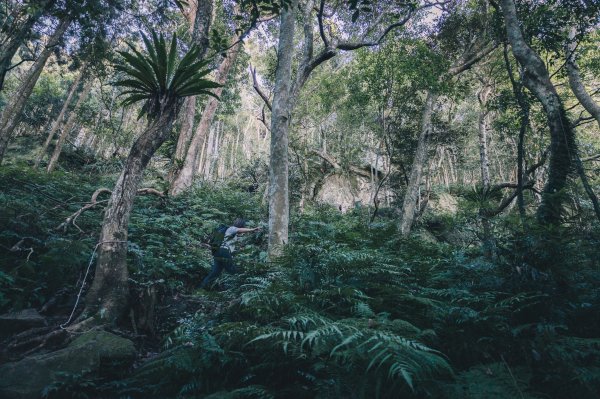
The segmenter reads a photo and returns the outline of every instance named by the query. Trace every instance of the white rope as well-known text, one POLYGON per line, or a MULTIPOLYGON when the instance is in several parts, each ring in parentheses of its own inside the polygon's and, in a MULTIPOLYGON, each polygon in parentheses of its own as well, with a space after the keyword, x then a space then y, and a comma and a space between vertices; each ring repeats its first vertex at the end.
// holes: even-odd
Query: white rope
POLYGON ((61 329, 65 329, 66 326, 70 323, 78 305, 81 296, 85 285, 86 280, 93 262, 94 257, 99 246, 105 243, 126 243, 127 241, 118 240, 120 241, 105 241, 97 243, 94 249, 92 254, 88 265, 79 291, 76 300, 75 304, 69 317, 67 321, 59 326, 61 329))

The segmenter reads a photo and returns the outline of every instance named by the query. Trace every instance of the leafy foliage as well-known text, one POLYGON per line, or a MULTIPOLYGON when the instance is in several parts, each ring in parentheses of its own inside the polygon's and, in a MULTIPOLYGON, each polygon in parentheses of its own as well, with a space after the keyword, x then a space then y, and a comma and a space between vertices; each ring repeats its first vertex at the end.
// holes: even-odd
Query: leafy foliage
MULTIPOLYGON (((401 240, 395 233, 395 220, 383 217, 369 225, 366 210, 358 209, 344 216, 329 207, 309 207, 292 221, 293 238, 284 256, 275 263, 264 262, 264 237, 259 234, 245 238, 246 245, 236 257, 240 274, 221 276, 213 291, 186 295, 209 270, 211 255, 199 244, 216 224, 241 215, 256 223, 266 214, 258 196, 235 188, 248 184, 241 181, 232 184, 204 185, 180 197, 162 200, 149 196, 140 196, 131 220, 129 258, 133 307, 138 327, 163 339, 160 353, 143 361, 135 370, 118 376, 65 375, 47 389, 47 397, 181 397, 262 397, 408 397, 470 398, 515 396, 563 398, 573 394, 583 398, 596 398, 600 384, 596 365, 600 355, 597 337, 600 297, 596 259, 597 247, 574 235, 564 248, 572 252, 570 273, 563 276, 568 287, 557 284, 553 275, 524 264, 523 237, 507 232, 512 220, 498 222, 500 255, 492 261, 481 258, 479 250, 415 238, 401 240), (153 323, 142 323, 151 295, 159 302, 153 323)), ((10 213, 3 220, 3 261, 0 275, 3 309, 41 306, 60 286, 68 288, 66 297, 72 297, 77 275, 88 261, 100 221, 100 207, 82 214, 77 223, 82 230, 71 227, 65 232, 52 230, 88 198, 97 183, 71 174, 40 175, 18 167, 2 170, 2 202, 10 213), (28 251, 7 251, 23 236, 34 251, 28 258, 28 251)), ((446 223, 473 223, 467 219, 454 218, 446 223)), ((581 233, 596 236, 593 229, 581 233)))
POLYGON ((200 49, 196 46, 192 46, 180 60, 177 51, 177 38, 175 33, 169 46, 163 35, 151 30, 151 40, 142 34, 147 54, 140 53, 133 44, 128 43, 131 52, 118 52, 124 58, 122 63, 115 65, 115 69, 127 76, 114 84, 125 89, 121 94, 127 97, 123 101, 123 105, 127 106, 142 101, 144 102, 140 115, 148 114, 151 118, 161 114, 166 103, 173 100, 195 95, 206 94, 217 97, 208 89, 220 87, 220 85, 204 78, 211 70, 207 67, 207 62, 198 60, 200 49))

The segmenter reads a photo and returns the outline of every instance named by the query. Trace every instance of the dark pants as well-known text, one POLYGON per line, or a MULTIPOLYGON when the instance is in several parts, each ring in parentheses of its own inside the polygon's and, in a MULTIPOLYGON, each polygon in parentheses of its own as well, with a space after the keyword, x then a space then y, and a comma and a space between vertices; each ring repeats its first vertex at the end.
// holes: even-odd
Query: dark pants
POLYGON ((236 268, 230 251, 226 248, 220 248, 218 252, 213 256, 213 264, 212 268, 210 272, 201 283, 200 288, 205 288, 222 273, 223 269, 232 274, 236 272, 236 268))

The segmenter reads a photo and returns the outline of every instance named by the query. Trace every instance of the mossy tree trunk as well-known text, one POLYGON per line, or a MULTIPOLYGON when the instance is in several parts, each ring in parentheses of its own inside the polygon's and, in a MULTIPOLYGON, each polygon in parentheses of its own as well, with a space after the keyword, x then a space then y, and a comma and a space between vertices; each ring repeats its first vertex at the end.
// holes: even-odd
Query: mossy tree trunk
POLYGON ((500 4, 504 18, 506 31, 514 56, 523 69, 523 83, 535 96, 542 105, 547 118, 550 134, 550 155, 548 177, 542 193, 542 200, 537 212, 537 219, 541 224, 552 225, 560 224, 565 196, 564 192, 570 174, 573 170, 573 158, 576 154, 576 149, 573 130, 567 117, 562 103, 551 80, 547 69, 542 59, 526 42, 523 36, 513 0, 501 0, 500 4))
POLYGON ((403 210, 400 226, 400 232, 404 237, 409 235, 415 218, 421 180, 424 168, 427 162, 428 148, 428 144, 432 129, 432 117, 438 95, 432 90, 428 91, 422 113, 421 128, 416 150, 413 161, 407 189, 404 198, 402 210, 403 210))
POLYGON ((129 219, 138 188, 142 180, 143 173, 152 156, 168 137, 177 113, 178 107, 176 103, 170 103, 164 106, 160 116, 150 122, 149 126, 133 145, 128 156, 123 169, 114 187, 105 213, 99 243, 98 256, 93 283, 86 297, 86 308, 82 317, 95 316, 94 321, 104 323, 112 323, 121 315, 127 305, 128 291, 128 271, 126 262, 129 219))

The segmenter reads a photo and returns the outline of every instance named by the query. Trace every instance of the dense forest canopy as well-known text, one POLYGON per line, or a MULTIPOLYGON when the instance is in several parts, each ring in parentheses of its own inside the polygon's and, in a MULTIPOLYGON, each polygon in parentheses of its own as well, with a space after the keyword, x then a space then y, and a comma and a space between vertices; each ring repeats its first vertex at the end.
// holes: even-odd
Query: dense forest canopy
POLYGON ((0 398, 596 398, 600 396, 600 2, 591 0, 0 0, 0 398))

